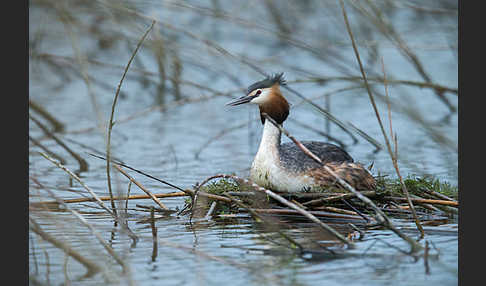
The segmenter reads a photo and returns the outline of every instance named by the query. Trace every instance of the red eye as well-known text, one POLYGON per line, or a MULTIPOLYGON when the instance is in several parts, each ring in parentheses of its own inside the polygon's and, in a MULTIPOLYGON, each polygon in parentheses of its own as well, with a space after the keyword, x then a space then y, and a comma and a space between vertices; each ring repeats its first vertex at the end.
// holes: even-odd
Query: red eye
POLYGON ((260 90, 259 89, 256 93, 256 95, 260 95, 262 91, 260 90))

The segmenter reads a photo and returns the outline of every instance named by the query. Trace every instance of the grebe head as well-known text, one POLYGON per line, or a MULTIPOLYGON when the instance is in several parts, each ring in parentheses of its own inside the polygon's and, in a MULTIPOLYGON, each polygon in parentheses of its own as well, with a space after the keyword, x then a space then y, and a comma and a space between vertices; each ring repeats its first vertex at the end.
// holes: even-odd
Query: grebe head
POLYGON ((228 103, 227 105, 234 106, 247 103, 256 104, 259 106, 261 116, 262 124, 265 122, 265 118, 261 113, 266 113, 278 123, 281 124, 285 121, 289 113, 289 105, 287 101, 283 96, 280 90, 280 85, 285 85, 285 81, 283 77, 283 72, 275 75, 272 77, 268 77, 249 86, 246 95, 228 103))

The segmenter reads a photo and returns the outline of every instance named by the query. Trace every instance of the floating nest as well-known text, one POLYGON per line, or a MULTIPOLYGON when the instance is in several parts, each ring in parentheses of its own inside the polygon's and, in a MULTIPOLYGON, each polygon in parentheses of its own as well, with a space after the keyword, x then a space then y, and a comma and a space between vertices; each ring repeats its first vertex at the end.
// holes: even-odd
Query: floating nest
MULTIPOLYGON (((255 188, 254 184, 246 180, 233 175, 217 175, 207 179, 202 185, 196 185, 192 196, 187 198, 182 214, 190 214, 194 217, 208 217, 231 218, 243 213, 255 213, 267 215, 295 217, 302 216, 300 212, 270 197, 265 193, 255 188)), ((327 221, 344 221, 359 222, 372 226, 378 224, 373 218, 374 210, 354 194, 344 189, 334 187, 331 191, 316 193, 309 192, 295 193, 276 193, 290 202, 307 211, 313 215, 327 221)), ((447 222, 458 213, 457 188, 430 177, 409 176, 403 180, 415 209, 418 219, 424 224, 438 225, 447 222)), ((377 189, 359 192, 369 199, 386 214, 392 218, 405 219, 413 219, 413 214, 407 199, 403 194, 402 188, 399 180, 390 178, 386 176, 377 176, 377 189)))

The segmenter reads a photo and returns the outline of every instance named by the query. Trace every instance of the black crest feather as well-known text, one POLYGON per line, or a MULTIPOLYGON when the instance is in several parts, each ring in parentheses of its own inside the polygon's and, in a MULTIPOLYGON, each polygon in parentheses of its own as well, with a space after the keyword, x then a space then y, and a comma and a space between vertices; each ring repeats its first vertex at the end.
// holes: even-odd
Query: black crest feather
POLYGON ((253 84, 249 86, 247 90, 247 94, 249 94, 256 89, 267 88, 268 88, 272 86, 276 83, 280 85, 285 85, 286 83, 284 78, 283 77, 283 73, 284 72, 275 74, 271 77, 269 76, 264 79, 253 84))

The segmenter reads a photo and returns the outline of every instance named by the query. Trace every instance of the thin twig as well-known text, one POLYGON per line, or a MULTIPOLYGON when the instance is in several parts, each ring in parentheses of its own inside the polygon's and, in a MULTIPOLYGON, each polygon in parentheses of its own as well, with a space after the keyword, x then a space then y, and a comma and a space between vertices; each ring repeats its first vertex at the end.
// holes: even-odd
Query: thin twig
POLYGON ((346 29, 350 37, 355 55, 359 65, 360 71, 362 75, 368 95, 380 127, 385 140, 388 151, 393 163, 396 172, 400 180, 403 191, 408 200, 409 205, 417 227, 420 232, 422 239, 424 236, 424 231, 417 217, 413 204, 410 200, 410 196, 401 176, 399 170, 396 155, 393 154, 390 143, 387 136, 385 131, 373 96, 368 83, 367 78, 359 54, 349 23, 343 0, 339 0, 341 7, 345 23, 346 29))
POLYGON ((91 195, 97 204, 105 210, 112 216, 116 218, 114 214, 110 209, 106 207, 97 195, 76 175, 67 168, 58 162, 57 162, 50 157, 46 154, 42 152, 40 152, 41 155, 48 160, 63 170, 67 173, 74 179, 80 183, 82 187, 86 189, 91 195))
MULTIPOLYGON (((324 203, 328 203, 341 200, 342 199, 347 199, 352 198, 357 196, 353 193, 344 193, 346 194, 341 194, 333 196, 326 197, 313 200, 303 203, 304 206, 314 206, 319 205, 324 203)), ((376 196, 376 191, 362 191, 361 194, 370 197, 376 196)))
MULTIPOLYGON (((113 197, 114 200, 130 200, 147 199, 151 199, 151 196, 143 194, 134 195, 124 196, 113 197)), ((176 192, 172 193, 152 194, 157 198, 165 198, 176 197, 189 196, 189 194, 185 192, 176 192)), ((80 198, 68 199, 64 200, 64 203, 74 203, 93 202, 97 199, 89 197, 90 198, 80 198)), ((28 205, 32 206, 49 205, 55 204, 59 204, 55 201, 43 201, 39 202, 33 202, 28 205)), ((106 196, 97 197, 102 201, 110 201, 112 197, 106 196)), ((130 180, 130 184, 132 183, 130 180)))
POLYGON ((128 188, 127 187, 127 192, 125 204, 126 213, 127 213, 128 207, 128 203, 130 195, 131 188, 132 182, 133 181, 129 181, 128 188))
POLYGON ((425 242, 424 258, 425 274, 429 275, 430 273, 430 269, 428 260, 429 254, 429 244, 427 240, 425 242))
MULTIPOLYGON (((337 212, 337 207, 332 210, 326 211, 320 211, 313 210, 307 212, 317 217, 322 217, 326 218, 339 219, 358 220, 362 222, 363 221, 362 217, 358 216, 355 212, 354 214, 337 212)), ((278 209, 273 208, 269 209, 251 209, 258 213, 262 213, 280 215, 302 215, 302 213, 296 210, 292 209, 278 209)), ((344 209, 339 211, 345 211, 344 209)))
POLYGON ((55 135, 45 126, 38 120, 29 113, 29 118, 37 124, 42 130, 45 134, 51 138, 59 145, 64 149, 73 157, 78 161, 79 165, 79 172, 83 172, 88 170, 88 166, 87 162, 76 153, 69 148, 66 144, 55 135))
POLYGON ((121 173, 148 195, 149 195, 152 200, 159 205, 162 209, 167 210, 169 210, 157 197, 144 187, 141 183, 137 181, 132 177, 116 164, 112 165, 121 173))
POLYGON ((457 202, 456 200, 445 195, 435 191, 429 189, 425 189, 424 191, 429 194, 431 195, 445 200, 457 202))
POLYGON ((152 231, 153 242, 152 261, 155 261, 156 258, 158 253, 158 245, 157 240, 158 242, 157 235, 157 229, 155 225, 155 221, 154 208, 155 207, 151 206, 150 211, 150 223, 152 231))
MULTIPOLYGON (((136 169, 125 164, 121 162, 116 161, 112 159, 110 161, 118 165, 129 169, 145 176, 155 180, 159 182, 179 190, 183 192, 187 192, 184 189, 166 181, 155 177, 151 175, 136 169)), ((92 156, 103 160, 107 160, 107 159, 101 156, 96 155, 91 153, 87 153, 92 156)))
MULTIPOLYGON (((392 140, 394 137, 395 139, 397 138, 393 136, 392 119, 391 112, 391 106, 389 98, 388 87, 386 74, 385 70, 383 57, 381 57, 381 62, 383 74, 383 80, 385 91, 388 114, 388 118, 390 130, 390 136, 392 136, 392 140)), ((395 150, 395 156, 397 153, 396 148, 395 150)), ((395 143, 395 147, 397 146, 395 143)))
MULTIPOLYGON (((111 151, 110 143, 111 145, 111 132, 114 124, 113 120, 114 116, 116 103, 120 92, 123 81, 128 71, 129 67, 141 45, 148 34, 153 27, 156 21, 154 19, 150 26, 139 41, 126 66, 123 74, 118 85, 113 102, 111 112, 109 123, 108 125, 107 142, 106 154, 107 160, 106 159, 107 164, 106 168, 108 188, 110 197, 114 197, 113 196, 110 173, 111 151)), ((112 198, 111 203, 112 209, 115 215, 117 215, 114 201, 112 198)))
MULTIPOLYGON (((429 82, 425 82, 408 80, 392 79, 388 79, 387 82, 391 85, 407 85, 416 87, 421 88, 426 88, 436 90, 443 92, 448 92, 457 96, 458 94, 458 89, 429 82)), ((337 76, 335 77, 312 77, 305 79, 299 79, 291 81, 288 81, 288 83, 305 83, 334 81, 351 81, 353 82, 362 80, 362 76, 349 76, 343 77, 337 76)), ((367 78, 368 82, 384 82, 384 78, 376 77, 367 78)), ((363 86, 359 86, 356 88, 360 88, 363 86)))
POLYGON ((363 214, 351 204, 344 199, 342 199, 340 200, 344 203, 360 216, 368 222, 370 222, 370 219, 366 216, 363 214))
POLYGON ((336 213, 340 214, 344 214, 353 215, 357 216, 358 214, 357 212, 348 210, 335 207, 325 206, 320 206, 312 209, 317 210, 322 210, 336 213))
MULTIPOLYGON (((411 201, 416 203, 437 205, 441 205, 457 207, 459 206, 459 203, 457 202, 445 200, 422 199, 414 198, 410 198, 411 201)), ((404 197, 397 197, 389 196, 385 196, 384 199, 395 200, 408 202, 408 199, 404 197)))
POLYGON ((218 202, 214 201, 211 204, 211 205, 206 215, 205 214, 205 219, 208 220, 209 220, 213 213, 216 207, 217 203, 218 202))
MULTIPOLYGON (((226 197, 213 194, 211 194, 201 191, 199 191, 198 194, 199 196, 203 196, 208 198, 209 199, 230 203, 232 202, 232 200, 226 197)), ((187 192, 185 193, 192 197, 195 195, 195 191, 193 190, 188 189, 183 191, 187 192)))
POLYGON ((50 122, 54 127, 53 133, 54 132, 58 132, 62 133, 63 132, 65 128, 63 123, 62 123, 58 120, 40 105, 38 104, 34 101, 30 99, 29 100, 29 107, 50 122))
POLYGON ((43 151, 59 161, 61 164, 65 164, 67 162, 61 156, 51 151, 34 138, 29 135, 29 140, 35 145, 42 149, 43 151))

